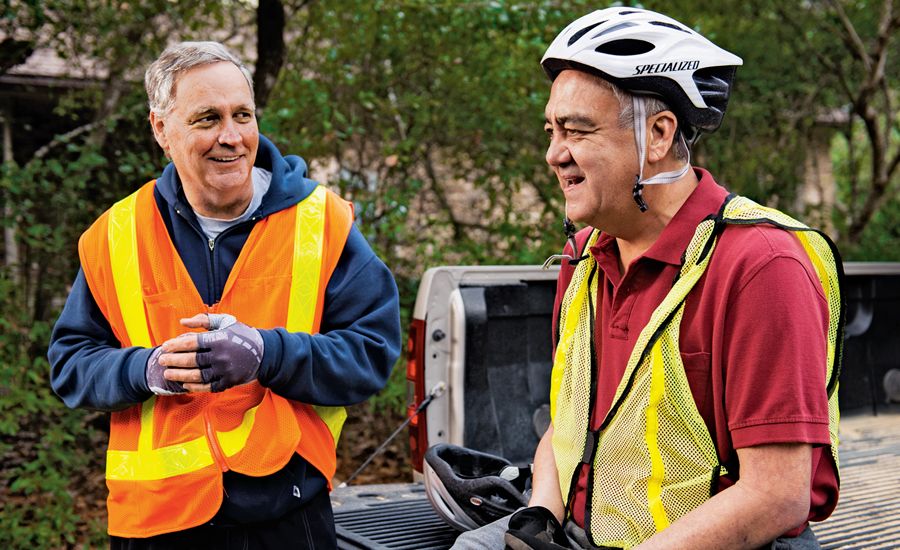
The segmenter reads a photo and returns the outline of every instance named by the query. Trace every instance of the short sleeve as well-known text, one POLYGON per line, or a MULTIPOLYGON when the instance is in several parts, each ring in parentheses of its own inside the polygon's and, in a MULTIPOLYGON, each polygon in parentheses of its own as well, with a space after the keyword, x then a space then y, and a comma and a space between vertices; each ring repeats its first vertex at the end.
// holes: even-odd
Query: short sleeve
POLYGON ((829 444, 828 405, 825 384, 827 345, 828 306, 820 285, 808 260, 801 253, 775 253, 746 276, 743 285, 734 297, 727 313, 725 348, 725 408, 734 448, 776 443, 829 444))

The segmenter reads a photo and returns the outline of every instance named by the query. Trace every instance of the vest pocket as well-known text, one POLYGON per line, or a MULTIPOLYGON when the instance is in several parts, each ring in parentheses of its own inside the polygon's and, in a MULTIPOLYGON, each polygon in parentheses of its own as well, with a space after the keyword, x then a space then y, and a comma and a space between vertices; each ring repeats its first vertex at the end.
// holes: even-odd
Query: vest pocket
POLYGON ((151 340, 154 345, 160 345, 166 340, 191 330, 179 323, 181 318, 188 317, 205 312, 206 308, 199 301, 186 298, 187 293, 182 290, 172 290, 154 294, 145 294, 143 298, 151 340))

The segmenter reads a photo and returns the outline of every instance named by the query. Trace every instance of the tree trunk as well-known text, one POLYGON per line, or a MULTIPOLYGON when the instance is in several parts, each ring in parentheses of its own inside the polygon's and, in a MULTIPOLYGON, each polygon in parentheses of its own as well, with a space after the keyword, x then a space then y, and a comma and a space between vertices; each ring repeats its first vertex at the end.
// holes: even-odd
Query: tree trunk
MULTIPOLYGON (((19 261, 18 246, 16 238, 15 212, 11 204, 4 198, 2 207, 4 224, 3 230, 4 240, 4 265, 9 268, 8 272, 14 283, 18 281, 18 272, 17 268, 19 261)), ((3 164, 10 164, 14 162, 13 154, 11 113, 5 111, 0 117, 2 121, 3 164)))
POLYGON ((817 125, 810 129, 807 135, 806 157, 804 163, 804 179, 797 195, 796 211, 802 214, 804 222, 812 227, 820 229, 829 235, 833 240, 838 238, 834 225, 833 219, 836 197, 836 185, 830 151, 831 139, 835 132, 833 128, 821 125, 817 125))
POLYGON ((284 39, 285 17, 284 6, 280 0, 259 0, 257 11, 257 59, 254 77, 254 92, 257 109, 263 109, 276 83, 284 61, 285 45, 284 39))

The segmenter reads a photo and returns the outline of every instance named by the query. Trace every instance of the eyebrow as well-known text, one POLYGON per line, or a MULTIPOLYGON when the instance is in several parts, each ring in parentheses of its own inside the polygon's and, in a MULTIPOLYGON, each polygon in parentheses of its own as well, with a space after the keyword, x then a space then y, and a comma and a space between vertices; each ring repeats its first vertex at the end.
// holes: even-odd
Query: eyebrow
MULTIPOLYGON (((202 106, 190 114, 189 117, 192 118, 203 115, 211 113, 219 114, 220 110, 218 107, 213 106, 202 106)), ((236 111, 249 111, 253 112, 254 108, 247 104, 242 104, 233 109, 236 111)))
MULTIPOLYGON (((559 117, 556 118, 556 123, 561 126, 563 126, 570 123, 581 126, 593 127, 598 126, 596 122, 588 116, 584 115, 573 114, 559 117)), ((545 124, 551 123, 549 119, 545 117, 545 124)))

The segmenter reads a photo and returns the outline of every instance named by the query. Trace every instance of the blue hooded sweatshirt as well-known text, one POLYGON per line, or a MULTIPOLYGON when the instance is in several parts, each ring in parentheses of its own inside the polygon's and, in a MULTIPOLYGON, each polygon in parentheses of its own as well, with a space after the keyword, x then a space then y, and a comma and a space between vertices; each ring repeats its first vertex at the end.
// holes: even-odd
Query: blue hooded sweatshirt
MULTIPOLYGON (((257 380, 280 396, 310 404, 337 406, 357 404, 383 388, 399 354, 401 343, 398 290, 391 274, 354 225, 326 290, 320 334, 292 333, 282 328, 260 330, 264 343, 264 353, 257 380)), ((144 371, 153 348, 122 348, 89 290, 83 271, 79 270, 64 308, 53 330, 48 353, 51 366, 51 386, 69 407, 109 411, 120 410, 151 398, 144 371)), ((229 274, 255 222, 305 199, 317 185, 307 177, 307 164, 297 156, 283 156, 269 140, 261 136, 255 165, 273 173, 269 189, 256 212, 246 221, 226 229, 210 244, 184 195, 175 166, 169 163, 158 180, 154 192, 157 206, 177 250, 205 304, 212 305, 219 301, 229 274)), ((225 497, 218 518, 243 523, 275 519, 318 494, 326 486, 323 476, 296 454, 284 470, 258 479, 231 472, 224 473, 225 497)))

